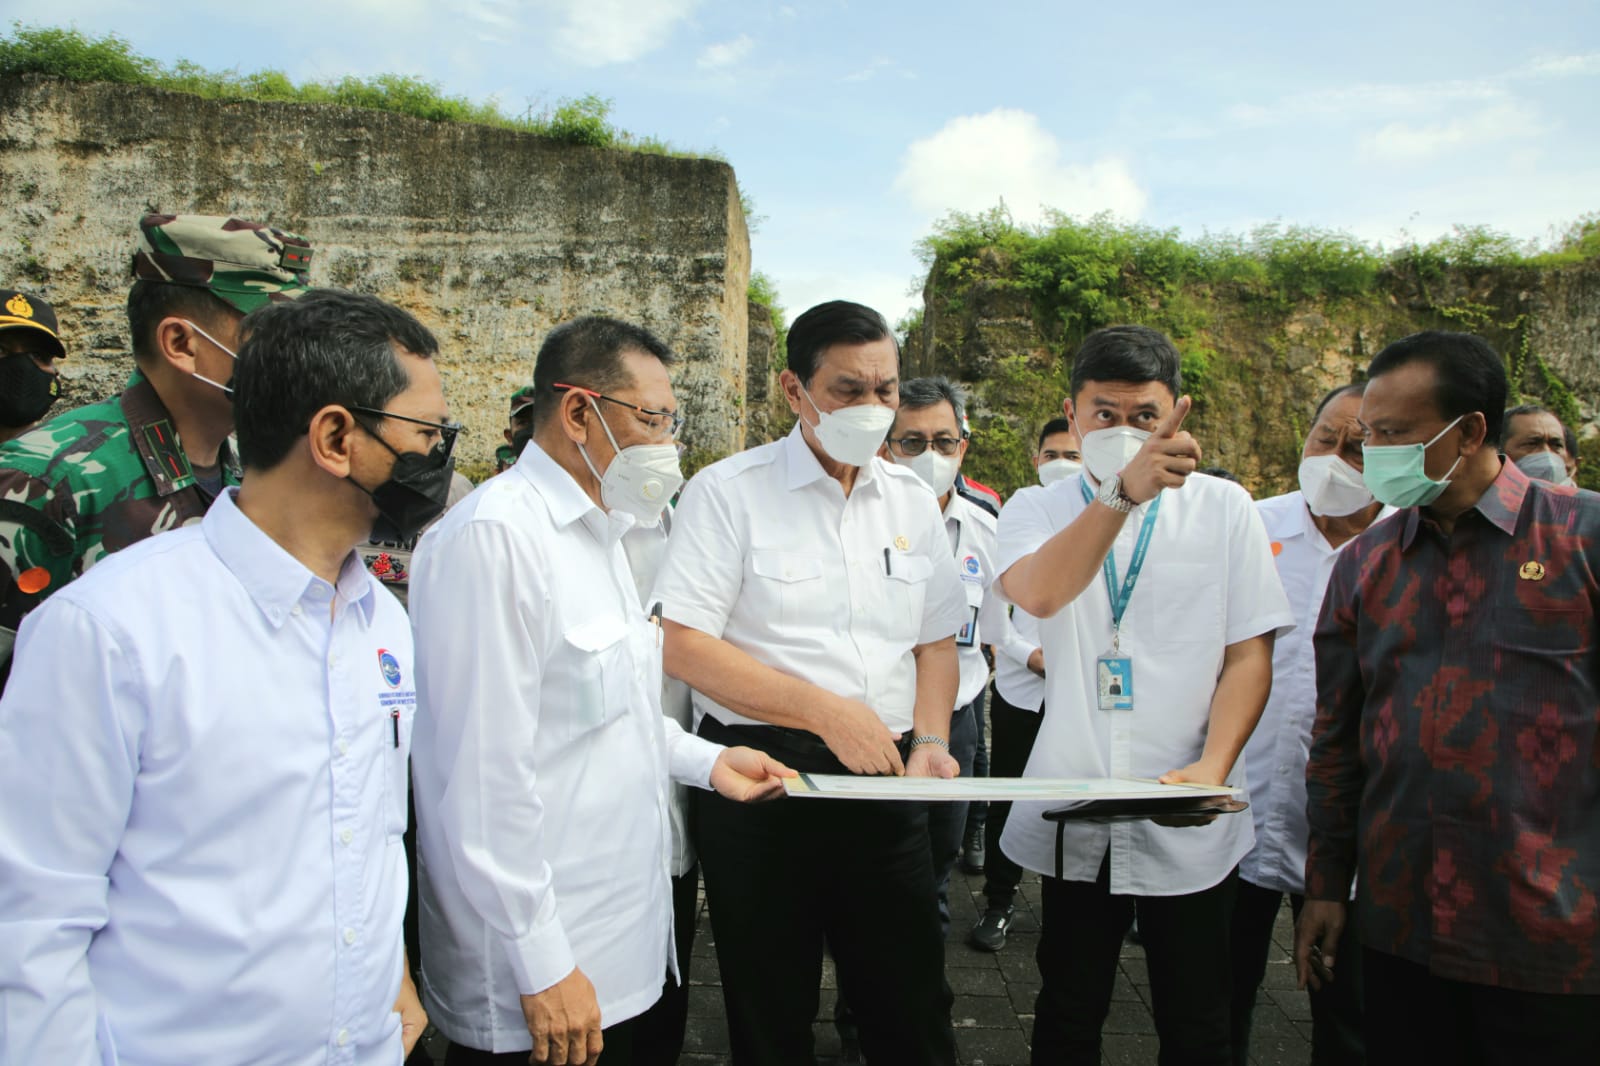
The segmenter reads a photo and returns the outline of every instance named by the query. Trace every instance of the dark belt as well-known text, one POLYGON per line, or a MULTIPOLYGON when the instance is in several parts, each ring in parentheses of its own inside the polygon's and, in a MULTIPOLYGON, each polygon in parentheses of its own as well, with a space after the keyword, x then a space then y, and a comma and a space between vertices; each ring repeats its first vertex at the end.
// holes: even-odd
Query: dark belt
MULTIPOLYGON (((808 731, 773 725, 728 725, 708 715, 702 719, 697 733, 706 740, 730 746, 749 746, 788 763, 802 763, 792 767, 806 772, 847 774, 851 772, 842 764, 819 736, 808 731)), ((908 733, 896 744, 903 763, 910 755, 911 739, 908 733)))

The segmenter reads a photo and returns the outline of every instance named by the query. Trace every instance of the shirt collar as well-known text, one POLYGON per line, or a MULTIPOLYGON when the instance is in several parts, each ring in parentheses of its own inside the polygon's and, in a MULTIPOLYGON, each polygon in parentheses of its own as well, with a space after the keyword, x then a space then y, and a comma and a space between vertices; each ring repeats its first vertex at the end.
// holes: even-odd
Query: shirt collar
MULTIPOLYGON (((1492 525, 1509 536, 1515 535, 1522 506, 1530 485, 1530 479, 1515 464, 1502 458, 1500 473, 1470 510, 1476 510, 1492 525)), ((1413 507, 1406 510, 1400 541, 1402 550, 1409 549, 1414 539, 1421 520, 1421 507, 1413 507)))
POLYGON ((608 512, 595 503, 570 474, 542 449, 537 440, 532 440, 512 468, 520 472, 539 493, 557 526, 563 528, 580 521, 603 543, 614 543, 636 524, 631 515, 621 512, 608 512))
MULTIPOLYGON (((137 450, 158 496, 165 497, 197 484, 193 469, 183 449, 171 417, 150 381, 135 369, 119 401, 137 450)), ((238 483, 241 471, 229 445, 225 440, 219 449, 219 463, 226 482, 238 483)))
POLYGON ((237 488, 229 487, 213 503, 203 519, 202 530, 213 551, 244 588, 273 628, 282 627, 295 605, 308 596, 325 603, 334 596, 346 604, 359 606, 365 622, 370 623, 375 609, 375 584, 353 548, 342 564, 336 585, 330 586, 254 524, 236 505, 237 488))
MULTIPOLYGON (((787 477, 786 487, 791 491, 804 487, 823 479, 833 480, 820 463, 803 436, 798 418, 791 431, 784 439, 783 443, 787 477)), ((877 478, 876 465, 883 460, 875 456, 868 464, 859 468, 854 487, 858 488, 875 485, 877 478)))

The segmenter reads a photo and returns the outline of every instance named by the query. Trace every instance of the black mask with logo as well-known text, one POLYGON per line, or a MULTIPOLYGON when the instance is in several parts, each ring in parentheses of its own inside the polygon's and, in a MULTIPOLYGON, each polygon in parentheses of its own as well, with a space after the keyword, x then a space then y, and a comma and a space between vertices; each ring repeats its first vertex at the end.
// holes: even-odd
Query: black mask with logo
POLYGON ((46 413, 59 395, 60 387, 57 376, 40 368, 32 355, 25 353, 18 353, 0 358, 0 426, 16 428, 31 425, 46 413))
POLYGON ((409 546, 424 528, 446 509, 454 465, 451 450, 441 445, 427 452, 399 452, 380 436, 358 421, 365 431, 397 457, 388 479, 371 490, 350 478, 351 482, 370 496, 380 512, 371 532, 371 541, 409 546))

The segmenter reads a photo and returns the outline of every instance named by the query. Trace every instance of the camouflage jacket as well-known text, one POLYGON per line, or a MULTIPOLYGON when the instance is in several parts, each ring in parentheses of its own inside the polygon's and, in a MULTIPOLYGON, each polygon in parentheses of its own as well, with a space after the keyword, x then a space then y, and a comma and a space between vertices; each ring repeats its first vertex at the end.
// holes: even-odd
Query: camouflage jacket
MULTIPOLYGON (((160 532, 201 520, 211 500, 195 479, 169 415, 149 381, 136 371, 121 396, 66 413, 0 446, 0 660, 8 660, 16 628, 27 611, 108 554, 160 532)), ((219 455, 224 484, 238 485, 241 470, 226 444, 219 455)))

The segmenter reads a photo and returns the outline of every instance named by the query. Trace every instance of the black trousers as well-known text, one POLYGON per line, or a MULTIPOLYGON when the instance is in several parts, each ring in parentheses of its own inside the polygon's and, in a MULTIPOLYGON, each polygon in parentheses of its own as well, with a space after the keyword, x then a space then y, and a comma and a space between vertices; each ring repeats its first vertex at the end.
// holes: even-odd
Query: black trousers
MULTIPOLYGON (((824 941, 832 951, 842 993, 854 1009, 863 1055, 872 1063, 954 1066, 955 1052, 933 880, 925 804, 812 799, 742 805, 708 792, 695 792, 695 832, 719 963, 734 1066, 814 1066, 813 1022, 817 1017, 824 941)), ((803 772, 843 773, 843 767, 814 736, 773 727, 727 727, 707 717, 699 732, 712 741, 753 745, 803 772)))
POLYGON ((673 878, 674 935, 680 979, 676 983, 669 978, 660 1000, 648 1011, 638 1018, 635 1030, 633 1060, 634 1066, 674 1066, 681 1052, 685 1037, 689 999, 688 995, 698 899, 699 874, 697 866, 693 866, 683 875, 673 878))
POLYGON ((1427 967, 1366 948, 1363 960, 1365 985, 1364 1010, 1368 1062, 1373 1066, 1410 1066, 1417 1063, 1445 1063, 1460 1066, 1590 1066, 1600 1062, 1600 995, 1539 994, 1448 980, 1431 975, 1427 967))
MULTIPOLYGON (((1346 923, 1336 950, 1336 981, 1309 993, 1313 1024, 1311 1066, 1360 1066, 1366 1061, 1362 1015, 1362 955, 1353 920, 1346 923)), ((1238 883, 1231 931, 1233 984, 1232 1037, 1234 1066, 1247 1066, 1253 1010, 1266 969, 1273 927, 1284 893, 1258 886, 1241 878, 1238 883)), ((1291 907, 1297 920, 1304 902, 1302 896, 1290 895, 1291 907)))
POLYGON ((1170 897, 1113 895, 1109 892, 1109 852, 1094 883, 1044 878, 1042 888, 1043 920, 1037 959, 1042 985, 1037 998, 1031 1062, 1036 1066, 1100 1066, 1101 1029, 1109 1011, 1122 940, 1137 915, 1150 975, 1153 1014, 1160 1043, 1159 1066, 1231 1066, 1230 1035, 1229 928, 1237 871, 1212 888, 1190 894, 1170 897))
MULTIPOLYGON (((1042 722, 1043 708, 1037 713, 1019 709, 1005 700, 996 689, 992 688, 990 702, 990 726, 992 738, 991 771, 994 777, 1017 777, 1023 774, 1042 722)), ((1011 905, 1022 876, 1021 867, 1002 852, 999 842, 1011 809, 1010 802, 989 802, 986 828, 985 891, 989 907, 1001 909, 1011 905)))
MULTIPOLYGON (((928 804, 928 828, 941 934, 947 937, 950 924, 948 900, 949 878, 961 850, 965 828, 968 823, 968 803, 936 802, 928 804)), ((981 744, 977 715, 981 711, 982 695, 976 701, 955 709, 952 715, 950 729, 950 752, 960 766, 960 774, 964 777, 973 776, 975 755, 981 744)))

